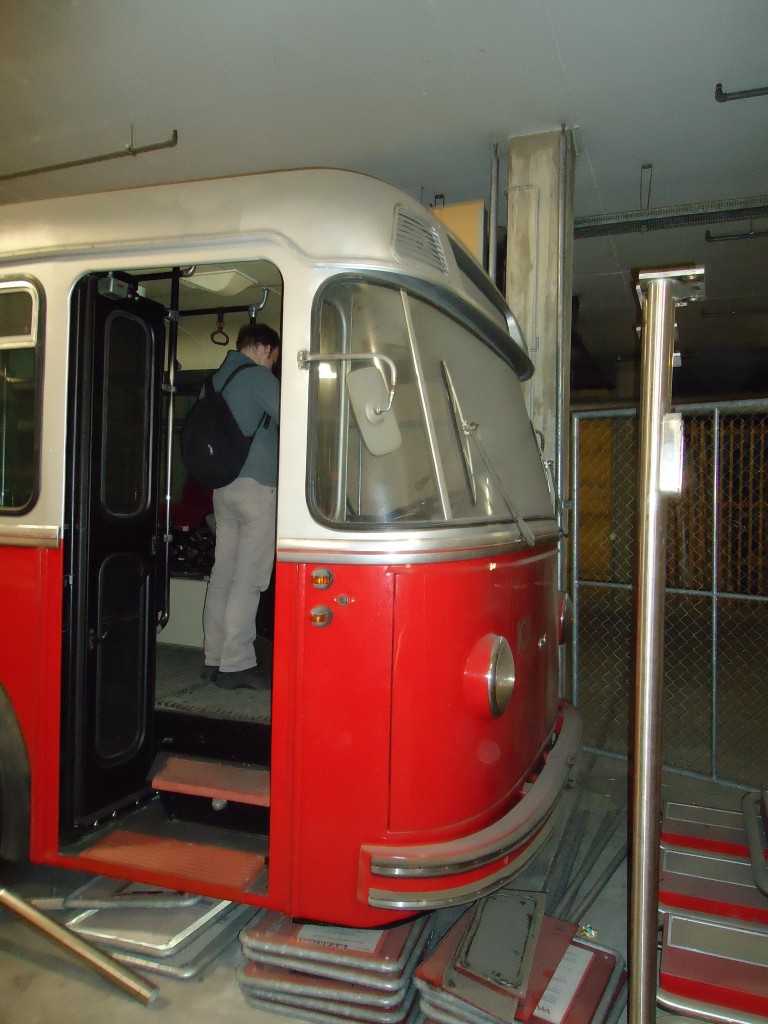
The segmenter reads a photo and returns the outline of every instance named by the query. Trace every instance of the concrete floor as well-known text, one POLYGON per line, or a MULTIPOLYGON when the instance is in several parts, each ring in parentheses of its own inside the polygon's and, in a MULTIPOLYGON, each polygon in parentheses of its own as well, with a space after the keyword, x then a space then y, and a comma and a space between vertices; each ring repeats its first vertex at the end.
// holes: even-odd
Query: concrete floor
MULTIPOLYGON (((198 1021, 208 1024, 289 1024, 297 1019, 262 1011, 247 1005, 235 979, 235 967, 243 960, 238 941, 234 939, 198 981, 178 981, 145 973, 159 988, 158 998, 146 1007, 123 993, 9 913, 0 910, 0 1023, 7 1024, 130 1024, 155 1020, 160 1024, 188 1024, 198 1021)), ((611 821, 617 825, 611 839, 581 890, 582 896, 590 887, 591 881, 626 840, 627 770, 624 761, 586 755, 582 780, 574 796, 573 831, 578 829, 586 836, 580 850, 611 821)), ((596 941, 627 957, 627 877, 625 860, 579 920, 594 929, 596 941)), ((60 870, 6 866, 0 874, 0 884, 25 898, 67 895, 88 877, 60 870)), ((676 775, 664 774, 662 799, 738 810, 741 791, 676 775)), ((554 868, 559 862, 555 851, 564 847, 565 817, 560 840, 556 835, 547 847, 551 851, 512 885, 521 889, 550 888, 556 881, 554 868)))

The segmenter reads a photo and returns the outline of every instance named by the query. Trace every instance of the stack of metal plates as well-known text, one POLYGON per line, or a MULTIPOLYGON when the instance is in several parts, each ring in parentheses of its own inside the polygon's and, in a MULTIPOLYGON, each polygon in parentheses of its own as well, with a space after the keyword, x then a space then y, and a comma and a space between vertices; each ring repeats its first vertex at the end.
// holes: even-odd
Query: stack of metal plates
POLYGON ((339 1020, 383 1024, 414 1024, 420 1012, 412 975, 424 954, 431 936, 433 919, 428 915, 407 923, 384 929, 362 929, 323 925, 295 923, 279 913, 269 911, 240 932, 241 946, 246 959, 236 972, 241 989, 248 1003, 260 1009, 324 1024, 339 1020))
POLYGON ((741 813, 687 805, 666 805, 662 826, 659 890, 659 908, 664 923, 657 1000, 665 1008, 714 1021, 749 1024, 768 1021, 768 897, 763 879, 768 867, 765 825, 762 819, 760 794, 745 794, 741 813))
POLYGON ((184 980, 200 977, 205 968, 236 938, 242 928, 261 914, 252 907, 119 880, 98 877, 91 880, 63 900, 63 909, 76 912, 65 920, 68 927, 84 938, 105 949, 118 960, 141 969, 184 980))
POLYGON ((576 937, 577 926, 542 915, 543 895, 504 890, 476 903, 452 927, 414 974, 422 1010, 428 1021, 437 1024, 496 1024, 515 1020, 537 1024, 547 1021, 559 1024, 601 1024, 608 1017, 625 975, 623 959, 615 952, 576 937))

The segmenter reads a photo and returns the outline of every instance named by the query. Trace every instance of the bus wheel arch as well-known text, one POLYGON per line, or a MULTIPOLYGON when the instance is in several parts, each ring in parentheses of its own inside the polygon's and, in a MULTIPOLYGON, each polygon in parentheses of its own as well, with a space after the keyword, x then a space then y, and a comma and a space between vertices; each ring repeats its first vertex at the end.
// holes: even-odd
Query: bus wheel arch
POLYGON ((29 763, 25 741, 13 705, 0 681, 0 860, 19 861, 27 860, 29 856, 31 787, 29 763))

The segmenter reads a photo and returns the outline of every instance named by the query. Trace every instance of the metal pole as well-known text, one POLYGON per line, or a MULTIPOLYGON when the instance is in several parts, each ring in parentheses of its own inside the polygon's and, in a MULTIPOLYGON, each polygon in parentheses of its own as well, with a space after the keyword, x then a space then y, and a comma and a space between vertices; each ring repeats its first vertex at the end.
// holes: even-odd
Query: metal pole
POLYGON ((635 682, 636 700, 634 743, 632 880, 630 931, 630 974, 629 1019, 632 1024, 646 1024, 655 1018, 658 921, 658 868, 660 772, 660 724, 663 641, 665 541, 664 502, 658 488, 662 419, 670 403, 672 338, 674 330, 674 307, 670 280, 658 279, 650 280, 643 327, 642 392, 640 432, 639 531, 635 682))
POLYGON ((157 996, 157 987, 129 968, 122 965, 113 958, 56 922, 5 888, 0 888, 0 904, 9 911, 81 960, 123 991, 145 1005, 151 1003, 157 996))
MULTIPOLYGON (((675 300, 673 288, 681 282, 701 290, 701 269, 642 273, 639 280, 647 282, 647 298, 643 305, 642 370, 639 495, 638 504, 637 601, 635 628, 635 711, 632 790, 633 818, 630 918, 629 1024, 646 1024, 655 1019, 657 977, 659 816, 661 783, 661 706, 663 655, 664 597, 666 547, 665 494, 674 493, 671 489, 661 490, 662 465, 675 456, 663 447, 663 425, 670 406, 675 300)), ((682 464, 682 449, 677 452, 677 461, 682 464)))

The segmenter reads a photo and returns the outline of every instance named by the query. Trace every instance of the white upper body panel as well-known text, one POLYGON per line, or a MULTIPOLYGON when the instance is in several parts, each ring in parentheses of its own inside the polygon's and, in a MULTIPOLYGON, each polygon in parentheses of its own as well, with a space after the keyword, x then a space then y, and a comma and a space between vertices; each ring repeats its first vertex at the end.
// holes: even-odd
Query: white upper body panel
MULTIPOLYGON (((71 295, 75 284, 87 273, 266 259, 277 265, 283 280, 282 332, 282 403, 281 442, 278 556, 290 559, 310 551, 338 558, 353 550, 358 558, 375 561, 414 557, 426 547, 456 552, 467 538, 466 528, 446 526, 439 530, 340 533, 313 520, 306 502, 309 372, 298 364, 297 353, 310 347, 314 298, 325 280, 343 272, 370 274, 404 287, 409 283, 484 322, 524 377, 530 369, 524 343, 503 300, 444 227, 417 202, 388 184, 352 172, 323 169, 307 169, 139 188, 0 206, 0 281, 23 278, 39 283, 42 298, 44 379, 40 493, 35 506, 21 516, 0 516, 0 541, 20 543, 59 542, 64 518, 65 432, 71 295)), ((490 551, 508 545, 515 526, 489 524, 480 528, 490 551)))

